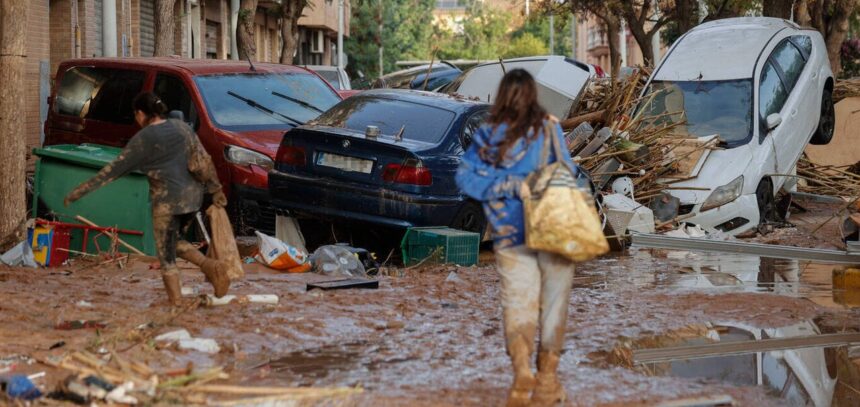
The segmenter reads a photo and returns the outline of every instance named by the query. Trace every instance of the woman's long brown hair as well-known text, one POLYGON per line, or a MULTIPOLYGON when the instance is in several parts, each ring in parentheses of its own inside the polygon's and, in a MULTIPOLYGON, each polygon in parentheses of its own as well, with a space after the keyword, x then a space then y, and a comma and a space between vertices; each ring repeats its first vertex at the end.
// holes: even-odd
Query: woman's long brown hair
POLYGON ((507 73, 503 78, 499 86, 495 103, 490 112, 488 122, 494 129, 502 124, 508 124, 504 140, 497 146, 498 150, 497 154, 491 158, 497 164, 502 162, 510 148, 521 138, 526 138, 529 142, 538 136, 547 113, 539 104, 537 98, 537 86, 535 81, 529 73, 522 69, 514 69, 507 73))

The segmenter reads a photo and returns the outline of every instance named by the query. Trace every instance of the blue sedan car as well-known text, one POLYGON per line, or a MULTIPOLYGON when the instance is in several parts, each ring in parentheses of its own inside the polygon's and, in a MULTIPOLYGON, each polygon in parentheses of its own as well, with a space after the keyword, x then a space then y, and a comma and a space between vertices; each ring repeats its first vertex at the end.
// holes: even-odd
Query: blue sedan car
POLYGON ((313 121, 289 131, 284 138, 278 152, 274 169, 269 173, 269 187, 274 206, 295 216, 334 220, 351 220, 399 228, 418 226, 445 226, 482 233, 486 224, 480 204, 465 197, 456 186, 454 178, 461 156, 470 143, 473 133, 482 125, 488 114, 489 105, 441 94, 408 90, 381 89, 363 92, 339 103, 313 121))

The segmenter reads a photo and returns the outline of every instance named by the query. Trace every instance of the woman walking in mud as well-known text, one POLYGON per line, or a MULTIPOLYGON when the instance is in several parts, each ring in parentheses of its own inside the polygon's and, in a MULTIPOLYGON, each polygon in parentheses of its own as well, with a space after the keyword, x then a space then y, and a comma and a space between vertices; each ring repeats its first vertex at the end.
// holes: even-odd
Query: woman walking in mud
MULTIPOLYGON (((556 374, 563 342, 574 269, 572 262, 558 255, 532 250, 526 247, 523 203, 519 195, 520 186, 527 176, 541 168, 546 125, 556 127, 555 136, 561 137, 561 128, 555 119, 547 114, 537 101, 537 86, 531 74, 517 68, 506 74, 502 80, 487 123, 477 132, 457 174, 457 183, 467 195, 482 202, 487 219, 491 226, 497 265, 501 278, 501 298, 506 346, 513 365, 514 378, 507 402, 507 406, 550 406, 565 400, 566 394, 556 374), (535 347, 534 336, 539 324, 540 335, 536 377, 530 363, 535 347)), ((548 164, 560 159, 570 161, 570 156, 556 157, 548 150, 548 164)))
POLYGON ((166 119, 167 106, 153 93, 142 93, 133 100, 133 109, 136 122, 142 128, 128 143, 114 161, 103 168, 99 173, 70 192, 65 199, 66 206, 87 194, 133 171, 140 171, 148 176, 153 220, 153 229, 162 277, 170 303, 175 306, 180 304, 181 295, 180 274, 175 262, 176 255, 200 267, 218 297, 223 297, 229 289, 230 281, 222 262, 207 257, 189 243, 182 239, 203 202, 204 191, 212 195, 213 204, 222 207, 227 206, 227 200, 222 190, 210 156, 206 153, 193 130, 181 120, 166 119))

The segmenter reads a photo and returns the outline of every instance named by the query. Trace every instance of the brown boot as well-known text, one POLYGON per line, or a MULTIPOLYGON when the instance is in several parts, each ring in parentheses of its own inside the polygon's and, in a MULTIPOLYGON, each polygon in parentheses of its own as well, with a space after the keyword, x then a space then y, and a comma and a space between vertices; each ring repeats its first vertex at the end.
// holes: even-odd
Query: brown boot
POLYGON ((557 403, 563 403, 566 399, 566 394, 563 387, 558 378, 557 371, 560 356, 558 352, 552 351, 540 351, 538 354, 538 363, 537 384, 531 399, 532 405, 537 407, 546 406, 553 406, 557 403))
POLYGON ((168 297, 169 301, 172 306, 177 306, 181 305, 181 285, 178 270, 171 270, 162 274, 163 281, 168 297))
POLYGON ((179 257, 188 261, 198 266, 205 276, 207 281, 213 286, 215 297, 220 298, 227 294, 231 283, 223 263, 219 261, 206 256, 186 241, 180 241, 177 245, 177 253, 179 257))
POLYGON ((508 407, 522 407, 529 406, 530 395, 536 384, 535 377, 530 367, 531 350, 525 338, 520 335, 516 335, 510 342, 508 349, 514 370, 514 380, 510 390, 506 405, 508 407))

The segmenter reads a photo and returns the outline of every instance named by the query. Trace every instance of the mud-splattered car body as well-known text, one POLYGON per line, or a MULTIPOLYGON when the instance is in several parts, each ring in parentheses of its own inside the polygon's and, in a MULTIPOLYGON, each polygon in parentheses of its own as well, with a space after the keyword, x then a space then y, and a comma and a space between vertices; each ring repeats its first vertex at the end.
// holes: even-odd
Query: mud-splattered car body
POLYGON ((242 61, 200 60, 176 58, 94 58, 63 61, 59 66, 45 126, 45 145, 92 143, 122 148, 139 129, 133 119, 131 101, 140 92, 151 91, 159 95, 171 111, 181 111, 185 121, 193 127, 214 162, 221 183, 230 200, 230 208, 240 229, 251 227, 273 233, 275 215, 269 204, 267 176, 284 133, 301 123, 315 117, 342 99, 333 88, 315 73, 300 67, 276 64, 256 63, 252 66, 242 61))
POLYGON ((454 180, 461 156, 471 141, 472 133, 484 122, 489 106, 436 93, 402 90, 370 90, 345 100, 312 122, 291 131, 285 135, 277 156, 274 169, 269 175, 270 194, 276 208, 286 210, 293 216, 349 220, 400 228, 415 226, 449 226, 483 233, 485 224, 481 206, 461 194, 454 180))

